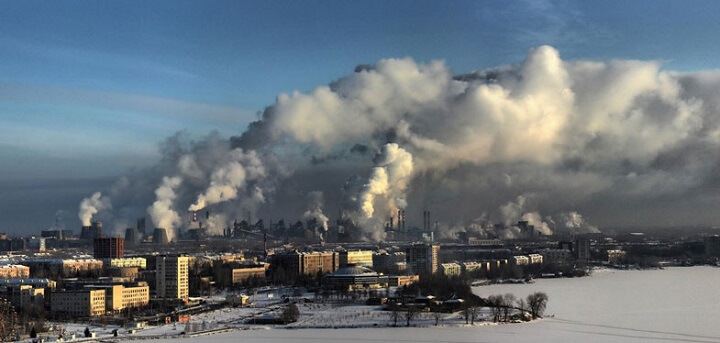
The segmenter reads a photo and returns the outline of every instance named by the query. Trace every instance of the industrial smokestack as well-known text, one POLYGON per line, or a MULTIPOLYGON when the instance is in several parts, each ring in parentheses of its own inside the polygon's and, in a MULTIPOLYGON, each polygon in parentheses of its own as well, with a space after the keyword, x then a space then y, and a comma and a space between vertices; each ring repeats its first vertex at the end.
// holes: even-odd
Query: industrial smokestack
POLYGON ((137 224, 136 228, 139 233, 143 236, 147 235, 146 234, 146 219, 144 216, 137 219, 137 224))
POLYGON ((427 211, 427 229, 425 230, 430 231, 431 229, 431 215, 430 211, 427 211))
POLYGON ((402 229, 404 233, 406 230, 406 211, 404 210, 402 212, 403 222, 402 229))
POLYGON ((163 228, 156 228, 154 229, 153 238, 153 243, 156 244, 162 245, 170 243, 169 242, 168 236, 167 234, 167 230, 163 228))

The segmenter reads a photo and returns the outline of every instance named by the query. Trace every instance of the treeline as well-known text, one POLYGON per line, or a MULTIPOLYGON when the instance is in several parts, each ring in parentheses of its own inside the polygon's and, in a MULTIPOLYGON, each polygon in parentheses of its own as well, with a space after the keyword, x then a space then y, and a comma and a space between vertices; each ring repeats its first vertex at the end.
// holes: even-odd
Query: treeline
MULTIPOLYGON (((518 299, 515 295, 509 293, 502 295, 492 295, 487 298, 482 298, 473 292, 468 278, 458 277, 447 277, 440 275, 422 276, 419 282, 401 287, 397 291, 397 295, 404 298, 410 298, 422 295, 433 295, 439 300, 443 301, 451 299, 463 299, 460 308, 468 325, 474 323, 483 307, 490 308, 494 322, 508 322, 515 318, 523 320, 530 320, 542 317, 546 308, 548 300, 547 293, 537 292, 529 295, 525 298, 518 299)), ((408 325, 413 315, 412 307, 404 306, 401 311, 391 308, 396 314, 394 318, 395 324, 400 314, 404 315, 408 325)), ((435 313, 446 311, 447 306, 430 306, 430 310, 435 313)))

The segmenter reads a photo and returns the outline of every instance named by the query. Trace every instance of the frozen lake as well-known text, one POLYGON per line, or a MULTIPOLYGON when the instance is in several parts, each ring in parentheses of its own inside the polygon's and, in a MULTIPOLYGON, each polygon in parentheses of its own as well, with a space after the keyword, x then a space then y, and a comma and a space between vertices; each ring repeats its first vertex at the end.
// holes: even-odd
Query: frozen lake
POLYGON ((512 293, 519 297, 538 291, 546 292, 550 297, 546 315, 555 316, 531 323, 467 327, 347 329, 252 330, 221 334, 194 339, 217 342, 256 342, 260 343, 289 342, 529 342, 716 342, 720 343, 720 268, 706 267, 692 267, 642 271, 616 271, 608 270, 595 272, 591 277, 571 279, 548 279, 538 280, 533 284, 484 286, 475 288, 476 292, 483 297, 494 294, 512 293))

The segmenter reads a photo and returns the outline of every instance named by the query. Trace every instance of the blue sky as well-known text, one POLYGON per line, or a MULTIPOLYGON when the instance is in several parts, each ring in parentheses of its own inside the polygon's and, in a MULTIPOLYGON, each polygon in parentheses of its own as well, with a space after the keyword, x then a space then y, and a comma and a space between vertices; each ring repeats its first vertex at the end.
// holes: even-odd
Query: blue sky
POLYGON ((180 129, 199 136, 215 129, 226 135, 241 133, 249 122, 281 92, 307 91, 351 72, 356 65, 390 57, 411 57, 419 61, 444 60, 456 73, 521 61, 530 48, 547 43, 559 49, 565 59, 652 59, 665 61, 665 68, 681 70, 718 69, 720 21, 716 17, 720 10, 720 2, 710 1, 336 1, 32 1, 4 1, 0 13, 0 168, 4 181, 36 179, 99 179, 113 176, 130 167, 151 164, 156 157, 156 143, 180 129))

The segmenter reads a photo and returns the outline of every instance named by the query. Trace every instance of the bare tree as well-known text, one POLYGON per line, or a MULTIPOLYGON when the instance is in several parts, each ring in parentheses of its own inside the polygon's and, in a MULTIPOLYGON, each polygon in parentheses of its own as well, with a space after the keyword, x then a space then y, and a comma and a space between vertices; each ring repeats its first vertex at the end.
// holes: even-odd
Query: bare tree
POLYGON ((471 309, 468 303, 463 306, 462 312, 464 316, 466 324, 469 324, 469 320, 471 315, 471 309))
POLYGON ((527 303, 531 314, 533 319, 537 318, 542 317, 547 305, 548 297, 546 293, 542 292, 538 292, 528 295, 527 299, 527 303))
POLYGON ((478 317, 480 312, 480 307, 476 306, 474 306, 470 308, 471 320, 471 324, 474 324, 475 320, 479 318, 478 317))
POLYGON ((410 322, 415 318, 420 311, 419 310, 416 306, 410 306, 406 305, 406 308, 403 314, 406 320, 406 326, 408 327, 410 326, 410 322))
POLYGON ((503 301, 503 296, 501 295, 492 295, 488 297, 488 305, 490 306, 492 313, 494 322, 498 322, 500 320, 502 311, 503 301))
POLYGON ((517 308, 520 309, 523 320, 527 320, 527 315, 529 312, 526 300, 522 298, 521 298, 517 300, 516 305, 517 303, 517 308))
POLYGON ((444 318, 443 317, 443 313, 438 311, 434 311, 436 312, 432 312, 432 315, 435 320, 435 326, 438 326, 440 319, 444 318))
POLYGON ((502 298, 502 307, 503 321, 508 322, 509 320, 510 313, 514 304, 516 300, 516 296, 510 293, 506 293, 502 298))
POLYGON ((393 326, 397 326, 397 323, 400 316, 400 310, 398 305, 394 304, 390 307, 391 312, 390 313, 391 320, 393 320, 393 326))

